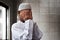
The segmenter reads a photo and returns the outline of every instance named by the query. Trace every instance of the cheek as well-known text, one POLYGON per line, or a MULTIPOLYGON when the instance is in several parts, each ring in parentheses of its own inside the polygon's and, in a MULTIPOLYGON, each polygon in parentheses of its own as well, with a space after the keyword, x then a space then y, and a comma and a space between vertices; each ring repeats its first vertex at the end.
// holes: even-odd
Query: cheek
POLYGON ((22 12, 20 15, 20 18, 24 18, 25 16, 22 12))

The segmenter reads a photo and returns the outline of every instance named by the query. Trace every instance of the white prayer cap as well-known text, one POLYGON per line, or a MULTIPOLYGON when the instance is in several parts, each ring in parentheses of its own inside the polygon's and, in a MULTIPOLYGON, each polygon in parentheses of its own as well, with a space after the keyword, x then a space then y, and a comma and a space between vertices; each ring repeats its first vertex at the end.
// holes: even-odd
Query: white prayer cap
POLYGON ((31 9, 31 5, 28 3, 21 3, 19 6, 18 11, 20 11, 26 9, 31 9))

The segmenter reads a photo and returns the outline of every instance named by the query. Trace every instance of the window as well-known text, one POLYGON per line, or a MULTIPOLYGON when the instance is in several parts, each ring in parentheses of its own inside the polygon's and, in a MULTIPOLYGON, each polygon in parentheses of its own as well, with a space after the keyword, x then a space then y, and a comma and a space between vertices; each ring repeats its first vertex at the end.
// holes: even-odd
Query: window
POLYGON ((8 21, 7 18, 8 20, 7 13, 7 6, 4 4, 0 2, 0 40, 6 40, 7 38, 7 25, 8 21))
POLYGON ((1 6, 0 7, 0 39, 6 39, 6 8, 5 8, 1 6))

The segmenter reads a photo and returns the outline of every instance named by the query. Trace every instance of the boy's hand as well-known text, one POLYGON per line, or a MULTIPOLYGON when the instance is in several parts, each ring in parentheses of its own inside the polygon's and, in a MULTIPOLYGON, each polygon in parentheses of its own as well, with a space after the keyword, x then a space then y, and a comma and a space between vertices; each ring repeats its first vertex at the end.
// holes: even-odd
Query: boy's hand
POLYGON ((32 19, 32 15, 25 15, 24 20, 25 21, 29 19, 33 20, 32 19))

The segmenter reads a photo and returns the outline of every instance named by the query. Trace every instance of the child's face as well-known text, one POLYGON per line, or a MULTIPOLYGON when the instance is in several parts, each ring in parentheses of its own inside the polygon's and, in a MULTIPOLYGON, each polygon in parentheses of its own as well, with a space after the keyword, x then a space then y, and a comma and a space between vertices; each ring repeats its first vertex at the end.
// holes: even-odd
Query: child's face
POLYGON ((32 19, 32 13, 30 9, 27 9, 20 11, 19 15, 20 19, 20 20, 25 21, 29 19, 32 19))

